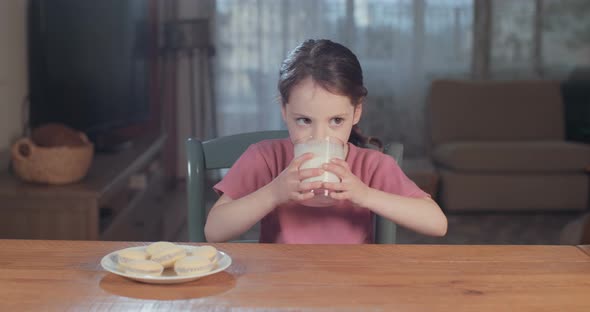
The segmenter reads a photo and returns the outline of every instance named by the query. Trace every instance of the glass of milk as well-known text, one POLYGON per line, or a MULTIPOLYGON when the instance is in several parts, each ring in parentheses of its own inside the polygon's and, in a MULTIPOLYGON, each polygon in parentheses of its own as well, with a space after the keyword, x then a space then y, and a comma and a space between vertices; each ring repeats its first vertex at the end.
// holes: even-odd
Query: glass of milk
MULTIPOLYGON (((294 154, 295 158, 307 153, 313 153, 313 158, 306 161, 300 166, 300 169, 317 168, 322 168, 323 164, 328 163, 334 158, 345 159, 346 153, 346 144, 337 138, 329 136, 320 138, 312 137, 306 137, 294 142, 294 154)), ((329 190, 321 188, 311 191, 316 195, 311 199, 301 203, 308 206, 317 206, 317 207, 333 205, 336 201, 329 196, 329 190)), ((306 179, 302 182, 313 182, 317 181, 328 182, 340 182, 340 178, 331 172, 326 171, 321 175, 306 179)))

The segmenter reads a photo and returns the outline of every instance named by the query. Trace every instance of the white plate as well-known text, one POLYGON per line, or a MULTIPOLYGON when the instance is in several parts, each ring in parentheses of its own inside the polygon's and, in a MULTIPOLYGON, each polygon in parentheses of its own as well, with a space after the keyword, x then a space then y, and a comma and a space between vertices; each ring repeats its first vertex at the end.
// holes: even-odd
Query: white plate
MULTIPOLYGON (((123 250, 145 250, 146 246, 139 247, 132 247, 112 252, 102 258, 101 264, 104 269, 114 274, 119 275, 134 280, 146 283, 161 284, 170 284, 187 282, 196 280, 200 278, 220 272, 226 269, 231 265, 232 261, 231 257, 224 252, 218 251, 217 261, 213 270, 207 272, 180 276, 175 273, 173 269, 165 269, 161 276, 138 275, 125 273, 124 271, 120 270, 117 258, 118 258, 117 253, 123 250)), ((184 248, 189 252, 196 246, 182 245, 177 246, 184 248)))

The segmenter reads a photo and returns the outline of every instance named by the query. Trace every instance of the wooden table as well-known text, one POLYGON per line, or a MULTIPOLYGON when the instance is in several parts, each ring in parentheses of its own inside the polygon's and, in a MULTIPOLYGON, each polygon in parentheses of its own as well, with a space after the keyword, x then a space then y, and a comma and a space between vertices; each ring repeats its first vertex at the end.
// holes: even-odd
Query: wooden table
POLYGON ((282 310, 427 311, 590 311, 590 246, 496 246, 352 245, 342 246, 328 245, 216 244, 218 248, 228 253, 234 260, 229 270, 189 283, 172 285, 154 285, 138 283, 103 271, 99 263, 101 258, 109 252, 126 247, 146 244, 121 242, 0 240, 0 311, 47 310, 97 311, 172 310, 176 311, 193 309, 222 311, 234 308, 248 310, 282 310))

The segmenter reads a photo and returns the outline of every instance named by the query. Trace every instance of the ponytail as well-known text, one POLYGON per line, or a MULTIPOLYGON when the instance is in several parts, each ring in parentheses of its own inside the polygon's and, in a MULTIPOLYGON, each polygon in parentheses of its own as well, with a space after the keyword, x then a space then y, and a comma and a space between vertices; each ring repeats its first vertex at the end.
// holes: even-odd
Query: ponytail
POLYGON ((356 146, 364 148, 371 148, 371 145, 375 147, 380 151, 383 151, 383 144, 377 137, 364 136, 359 126, 357 125, 353 125, 351 133, 349 138, 349 142, 356 146))

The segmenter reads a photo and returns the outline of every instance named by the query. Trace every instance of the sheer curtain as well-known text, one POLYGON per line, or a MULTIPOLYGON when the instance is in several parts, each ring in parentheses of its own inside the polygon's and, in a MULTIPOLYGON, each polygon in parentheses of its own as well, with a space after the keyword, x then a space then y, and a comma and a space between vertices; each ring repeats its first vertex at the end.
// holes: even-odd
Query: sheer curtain
POLYGON ((217 52, 215 65, 217 122, 220 135, 259 130, 278 129, 283 128, 276 88, 279 66, 288 51, 304 40, 310 38, 326 38, 345 44, 358 56, 364 71, 365 82, 369 91, 361 126, 366 134, 376 136, 385 141, 402 141, 410 154, 421 154, 424 148, 424 100, 428 82, 435 77, 464 76, 469 74, 471 65, 473 7, 471 0, 250 0, 241 1, 217 0, 215 12, 215 36, 217 52))
POLYGON ((586 0, 493 0, 491 3, 490 62, 488 78, 497 79, 522 79, 535 78, 566 79, 569 74, 578 68, 590 66, 590 1, 586 0))
POLYGON ((421 156, 427 152, 424 113, 428 85, 435 78, 509 79, 550 78, 565 78, 573 69, 590 64, 590 23, 586 17, 590 14, 590 1, 583 0, 272 0, 216 0, 214 16, 216 53, 215 68, 218 134, 223 135, 248 131, 282 128, 276 88, 279 66, 288 51, 307 38, 326 38, 346 44, 359 57, 369 92, 361 124, 364 134, 376 136, 385 141, 399 141, 405 144, 408 157, 421 156))

